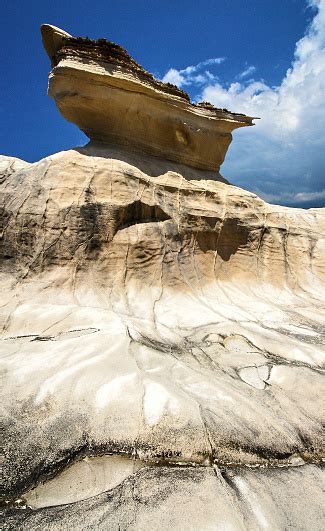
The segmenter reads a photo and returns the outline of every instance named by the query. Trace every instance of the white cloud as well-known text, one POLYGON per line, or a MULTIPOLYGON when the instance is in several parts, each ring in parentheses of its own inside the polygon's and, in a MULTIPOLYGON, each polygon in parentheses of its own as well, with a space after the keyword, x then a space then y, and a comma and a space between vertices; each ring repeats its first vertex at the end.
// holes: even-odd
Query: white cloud
POLYGON ((217 58, 212 58, 202 61, 195 65, 190 65, 183 69, 179 70, 173 68, 169 69, 162 79, 162 81, 166 83, 168 82, 178 86, 179 87, 193 85, 202 85, 214 82, 217 80, 217 76, 213 74, 208 70, 204 68, 211 65, 218 65, 222 63, 225 59, 224 57, 215 57, 217 58))
POLYGON ((264 193, 260 188, 256 187, 255 191, 259 195, 263 197, 267 202, 272 203, 278 203, 292 205, 298 204, 303 207, 305 203, 310 204, 317 204, 318 206, 324 202, 325 198, 325 189, 317 192, 301 192, 295 193, 294 191, 288 192, 283 192, 279 191, 276 193, 264 193))
POLYGON ((177 70, 173 68, 171 68, 165 75, 162 80, 165 83, 170 83, 176 85, 180 87, 183 83, 184 81, 184 76, 177 70))
POLYGON ((251 75, 256 71, 256 67, 253 65, 251 65, 244 69, 238 76, 241 80, 242 79, 251 75))
POLYGON ((325 189, 319 192, 302 192, 295 194, 294 199, 296 201, 302 201, 300 202, 311 201, 316 200, 325 199, 325 189))
POLYGON ((245 84, 237 82, 227 86, 217 83, 206 85, 202 93, 202 99, 209 101, 217 106, 261 118, 252 129, 235 132, 235 140, 230 149, 228 160, 223 167, 223 174, 233 182, 260 193, 267 199, 271 197, 280 201, 304 202, 324 198, 323 190, 325 179, 325 0, 311 0, 308 4, 318 9, 305 36, 296 43, 294 59, 279 87, 271 87, 261 81, 252 81, 245 84))
POLYGON ((198 63, 195 68, 198 69, 202 67, 214 64, 220 64, 225 61, 225 57, 218 57, 216 58, 211 58, 204 61, 198 63))
POLYGON ((218 77, 206 68, 210 65, 221 64, 226 58, 212 58, 179 70, 171 67, 162 80, 183 87, 200 86, 202 100, 209 101, 219 107, 260 117, 254 128, 236 131, 225 163, 222 168, 222 174, 232 182, 257 193, 267 200, 274 202, 300 203, 324 200, 325 163, 325 0, 306 0, 308 5, 315 9, 314 18, 304 37, 297 42, 293 61, 279 87, 270 86, 261 80, 247 80, 256 70, 256 66, 248 65, 237 77, 238 81, 226 85, 219 82, 218 77))

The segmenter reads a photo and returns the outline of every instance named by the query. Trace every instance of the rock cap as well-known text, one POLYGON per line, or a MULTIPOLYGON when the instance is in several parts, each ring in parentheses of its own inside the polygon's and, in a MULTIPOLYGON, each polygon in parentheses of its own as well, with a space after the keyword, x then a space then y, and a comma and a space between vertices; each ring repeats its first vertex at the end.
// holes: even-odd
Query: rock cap
POLYGON ((66 119, 74 123, 93 141, 102 143, 118 145, 126 148, 180 163, 194 168, 218 172, 224 159, 232 138, 231 133, 236 128, 253 125, 253 118, 240 114, 217 108, 207 102, 192 104, 188 94, 174 85, 157 80, 132 58, 124 48, 105 39, 93 40, 88 38, 74 37, 54 26, 44 24, 41 28, 44 47, 51 60, 52 68, 49 78, 48 95, 53 98, 61 113, 66 119))

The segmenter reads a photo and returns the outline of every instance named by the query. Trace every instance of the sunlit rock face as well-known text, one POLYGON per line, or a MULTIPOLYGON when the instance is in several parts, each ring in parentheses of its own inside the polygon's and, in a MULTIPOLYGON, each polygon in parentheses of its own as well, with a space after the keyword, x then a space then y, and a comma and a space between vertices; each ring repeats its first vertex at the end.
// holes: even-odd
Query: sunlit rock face
POLYGON ((199 169, 209 170, 214 173, 210 178, 220 178, 218 172, 231 140, 231 132, 238 127, 252 125, 252 118, 213 107, 209 104, 192 105, 187 94, 175 86, 158 81, 131 58, 124 48, 103 39, 96 41, 73 37, 49 25, 42 25, 43 43, 52 62, 53 69, 49 77, 49 94, 53 99, 64 117, 75 124, 92 140, 119 145, 138 152, 153 155, 199 169))
MULTIPOLYGON (((195 148, 190 163, 186 165, 186 150, 174 159, 172 141, 166 159, 129 143, 127 130, 124 142, 94 137, 88 146, 59 153, 33 164, 1 156, 1 356, 4 369, 2 402, 5 413, 5 498, 8 529, 322 529, 322 471, 320 465, 324 452, 322 424, 324 289, 324 209, 300 210, 269 205, 255 195, 220 181, 218 164, 192 165, 201 155, 195 148)), ((61 61, 76 61, 78 46, 74 44, 73 59, 60 59, 60 47, 72 37, 46 26, 45 46, 55 66, 50 76, 50 93, 57 75, 70 84, 68 72, 59 73, 61 61)), ((170 119, 171 129, 182 97, 155 81, 160 86, 159 105, 170 119)), ((116 83, 116 100, 107 95, 107 110, 114 107, 120 90, 139 93, 144 88, 121 85, 118 74, 110 73, 110 84, 116 83)), ((78 68, 95 93, 97 78, 88 72, 90 61, 96 71, 96 60, 82 57, 78 68)), ((64 116, 70 105, 57 103, 64 116)), ((220 145, 215 137, 211 144, 217 153, 220 145)))

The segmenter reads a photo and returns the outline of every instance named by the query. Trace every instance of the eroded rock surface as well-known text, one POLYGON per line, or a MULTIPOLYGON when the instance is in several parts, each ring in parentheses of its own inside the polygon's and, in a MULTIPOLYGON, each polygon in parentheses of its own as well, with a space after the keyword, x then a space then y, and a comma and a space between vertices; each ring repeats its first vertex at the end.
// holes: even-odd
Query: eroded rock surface
POLYGON ((53 68, 49 78, 49 94, 55 101, 62 115, 68 120, 74 123, 92 140, 120 145, 141 153, 150 154, 198 169, 214 171, 214 178, 219 179, 219 170, 231 141, 231 132, 236 128, 252 125, 252 118, 241 114, 237 114, 202 103, 198 105, 191 104, 186 93, 175 86, 158 81, 131 58, 124 48, 103 39, 93 41, 89 39, 75 38, 49 25, 43 25, 42 32, 44 45, 52 62, 53 68))
MULTIPOLYGON (((171 161, 129 148, 92 140, 88 146, 59 153, 33 164, 6 157, 1 157, 1 323, 1 357, 4 369, 2 402, 5 412, 5 497, 8 528, 31 529, 322 529, 323 388, 324 340, 324 209, 302 210, 269 205, 253 194, 211 178, 211 170, 197 169, 183 159, 171 161)), ((55 65, 52 76, 56 77, 61 38, 69 38, 55 31, 47 48, 55 65)), ((162 98, 180 98, 166 92, 162 98)))

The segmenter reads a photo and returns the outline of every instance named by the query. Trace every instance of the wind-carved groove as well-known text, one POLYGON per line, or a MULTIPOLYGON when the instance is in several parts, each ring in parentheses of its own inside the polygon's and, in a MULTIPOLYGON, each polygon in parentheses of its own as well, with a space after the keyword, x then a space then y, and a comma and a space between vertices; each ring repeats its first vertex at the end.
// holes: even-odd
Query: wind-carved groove
MULTIPOLYGON (((17 219, 6 239, 2 241, 0 254, 4 261, 11 259, 16 263, 24 262, 35 271, 48 265, 57 265, 75 258, 80 248, 84 248, 84 259, 97 259, 99 253, 108 245, 119 231, 135 225, 164 222, 172 219, 158 204, 151 205, 139 200, 134 201, 124 205, 111 205, 99 202, 89 186, 85 192, 84 202, 80 205, 73 204, 57 213, 58 222, 54 220, 53 214, 48 217, 47 210, 48 198, 45 204, 43 215, 37 215, 17 219), (41 251, 39 244, 42 240, 41 251)), ((13 213, 4 211, 2 215, 2 225, 5 227, 13 213)))

